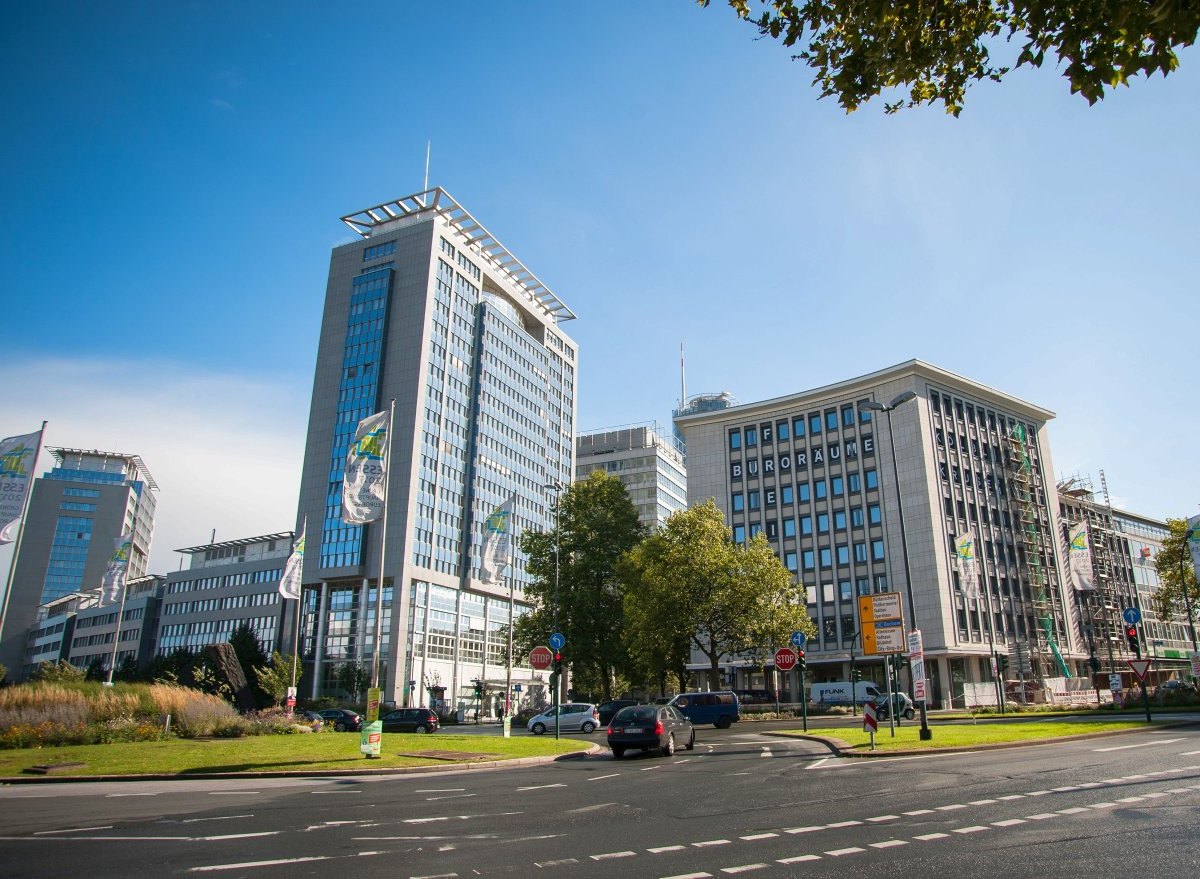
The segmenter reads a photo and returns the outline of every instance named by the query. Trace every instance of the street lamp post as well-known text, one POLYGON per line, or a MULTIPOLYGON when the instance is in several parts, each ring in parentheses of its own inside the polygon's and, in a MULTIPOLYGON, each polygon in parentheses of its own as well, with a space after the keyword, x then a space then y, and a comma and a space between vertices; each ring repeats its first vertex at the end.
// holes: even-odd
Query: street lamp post
MULTIPOLYGON (((559 600, 560 566, 560 504, 563 485, 560 480, 554 479, 542 487, 547 490, 553 491, 555 495, 554 508, 555 530, 554 552, 555 572, 553 617, 553 633, 559 632, 558 608, 559 600)), ((560 694, 562 690, 562 672, 560 667, 556 667, 554 675, 553 702, 555 709, 555 738, 559 740, 561 731, 560 718, 560 694)), ((554 652, 559 653, 557 647, 554 652)))
MULTIPOLYGON (((916 629, 915 612, 909 554, 907 542, 905 522, 895 446, 890 414, 895 409, 918 396, 914 391, 905 391, 897 396, 887 405, 872 401, 863 401, 858 404, 859 408, 885 413, 896 489, 896 500, 899 514, 905 584, 909 610, 909 631, 916 629)), ((928 740, 932 737, 927 718, 927 699, 919 702, 921 728, 919 735, 920 740, 928 740)), ((915 701, 915 683, 910 669, 910 695, 915 701)))

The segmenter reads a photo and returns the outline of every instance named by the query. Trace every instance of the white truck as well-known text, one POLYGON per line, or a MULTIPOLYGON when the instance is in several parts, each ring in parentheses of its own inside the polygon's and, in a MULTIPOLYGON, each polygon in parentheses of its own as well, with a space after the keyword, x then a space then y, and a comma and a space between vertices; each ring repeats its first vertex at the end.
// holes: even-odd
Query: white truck
POLYGON ((810 702, 828 705, 849 705, 853 702, 860 704, 883 697, 883 693, 873 682, 863 681, 855 683, 848 681, 838 681, 834 682, 812 683, 810 690, 810 702))

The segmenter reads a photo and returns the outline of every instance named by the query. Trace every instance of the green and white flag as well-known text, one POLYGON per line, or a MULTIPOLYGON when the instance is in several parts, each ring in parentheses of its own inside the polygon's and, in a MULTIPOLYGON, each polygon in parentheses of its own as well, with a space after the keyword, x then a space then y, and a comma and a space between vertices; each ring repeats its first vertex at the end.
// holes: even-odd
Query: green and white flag
POLYGON ((0 439, 0 545, 14 542, 32 481, 31 476, 36 457, 40 431, 28 434, 0 439))
POLYGON ((961 589, 965 597, 972 598, 978 598, 980 594, 978 565, 976 556, 974 535, 968 531, 955 541, 955 551, 959 569, 961 589))
POLYGON ((381 519, 383 515, 388 451, 390 443, 387 435, 389 411, 385 410, 370 416, 359 423, 354 439, 347 453, 343 487, 343 521, 347 524, 364 524, 381 519))
POLYGON ((116 602, 125 584, 132 544, 132 533, 128 532, 114 540, 114 551, 107 565, 102 582, 101 605, 108 605, 116 602))
POLYGON ((500 583, 503 569, 511 563, 511 523, 515 497, 511 497, 489 515, 485 523, 485 539, 480 566, 480 579, 488 583, 500 583))
POLYGON ((1070 528, 1068 533, 1069 561, 1069 566, 1075 582, 1077 591, 1091 591, 1095 589, 1093 566, 1088 529, 1084 522, 1070 528))
POLYGON ((302 530, 293 547, 293 551, 286 562, 284 571, 279 586, 279 593, 286 599, 299 599, 301 594, 305 545, 306 519, 302 530))
POLYGON ((1188 529, 1187 534, 1188 542, 1195 572, 1200 576, 1200 514, 1187 519, 1187 523, 1188 529))

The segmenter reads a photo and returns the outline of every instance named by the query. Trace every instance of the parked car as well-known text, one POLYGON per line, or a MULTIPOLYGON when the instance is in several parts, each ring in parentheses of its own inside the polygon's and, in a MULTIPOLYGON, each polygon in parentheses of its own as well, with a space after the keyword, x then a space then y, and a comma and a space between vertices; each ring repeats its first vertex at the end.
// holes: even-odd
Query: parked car
POLYGON ((727 728, 734 722, 740 721, 740 706, 736 695, 731 691, 718 691, 714 692, 696 692, 682 693, 673 698, 669 705, 676 708, 694 724, 705 724, 710 723, 719 728, 727 728))
POLYGON ((742 689, 734 691, 739 700, 742 704, 759 704, 774 703, 775 697, 771 691, 763 689, 742 689))
POLYGON ((915 710, 911 700, 905 693, 893 692, 890 700, 882 693, 872 700, 877 710, 877 716, 881 719, 887 719, 891 711, 895 712, 896 716, 911 720, 915 717, 915 710))
POLYGON ((695 746, 695 732, 691 721, 678 710, 671 705, 637 705, 621 709, 614 717, 606 730, 607 742, 615 758, 620 759, 627 750, 639 749, 645 752, 660 750, 663 756, 671 756, 679 745, 691 751, 695 746))
POLYGON ((600 703, 597 707, 599 721, 600 725, 606 725, 622 708, 633 706, 640 704, 638 700, 632 699, 616 699, 600 703))
POLYGON ((336 732, 350 731, 357 732, 362 730, 362 717, 355 712, 344 709, 325 709, 318 712, 325 722, 331 724, 336 732))
MULTIPOLYGON (((566 703, 557 707, 559 730, 580 730, 585 733, 591 733, 600 725, 597 706, 590 703, 566 703)), ((553 706, 530 719, 527 728, 535 734, 540 735, 555 727, 556 708, 553 706)))
POLYGON ((382 732, 435 733, 439 727, 438 717, 430 708, 402 708, 393 710, 381 716, 382 732))

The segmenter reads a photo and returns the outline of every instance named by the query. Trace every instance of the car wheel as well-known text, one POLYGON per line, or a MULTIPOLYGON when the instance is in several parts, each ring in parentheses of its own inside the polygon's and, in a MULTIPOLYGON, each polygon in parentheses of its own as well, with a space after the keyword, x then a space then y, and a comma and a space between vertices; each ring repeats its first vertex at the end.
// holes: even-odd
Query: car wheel
POLYGON ((532 732, 537 735, 543 735, 546 731, 546 726, 540 722, 533 725, 532 732))
POLYGON ((662 747, 662 754, 666 757, 670 757, 674 755, 675 751, 675 741, 673 733, 668 734, 666 743, 662 747))
POLYGON ((334 727, 335 731, 342 732, 346 731, 346 724, 340 721, 335 723, 334 727))
POLYGON ((419 724, 415 727, 414 732, 420 734, 429 733, 428 727, 424 724, 419 724))
POLYGON ((581 728, 583 733, 588 734, 592 733, 596 729, 596 725, 590 721, 584 723, 581 728))
POLYGON ((621 747, 614 746, 612 749, 614 759, 619 759, 623 756, 625 752, 625 748, 621 747))
POLYGON ((689 751, 694 750, 695 746, 695 736, 693 731, 685 747, 689 751))
POLYGON ((905 710, 904 717, 909 720, 914 720, 915 713, 913 709, 910 708, 905 710))
POLYGON ((730 727, 732 722, 730 716, 726 715, 721 717, 720 717, 714 725, 717 728, 722 729, 726 729, 730 727))

